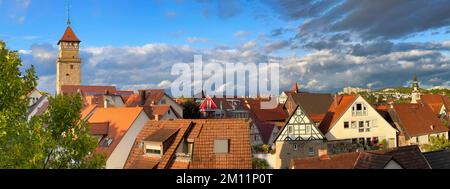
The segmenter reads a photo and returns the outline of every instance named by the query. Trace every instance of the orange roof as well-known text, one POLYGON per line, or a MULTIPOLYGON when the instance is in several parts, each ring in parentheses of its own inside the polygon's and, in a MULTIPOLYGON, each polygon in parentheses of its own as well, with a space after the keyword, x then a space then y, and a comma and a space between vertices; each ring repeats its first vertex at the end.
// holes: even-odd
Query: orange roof
POLYGON ((273 109, 261 109, 261 103, 268 100, 257 99, 259 100, 249 99, 247 99, 246 101, 250 107, 250 111, 254 114, 259 121, 264 121, 262 122, 269 121, 278 121, 283 122, 290 116, 283 109, 283 105, 279 105, 275 108, 273 109))
POLYGON ((68 85, 63 85, 61 88, 61 92, 64 94, 73 94, 78 92, 79 91, 81 92, 83 96, 91 96, 95 94, 105 94, 106 90, 107 91, 110 93, 115 94, 116 92, 117 91, 115 86, 86 86, 68 85))
POLYGON ((332 156, 328 158, 313 157, 309 158, 298 159, 294 159, 293 162, 294 169, 353 169, 356 162, 360 154, 361 153, 355 152, 353 153, 345 153, 332 156))
POLYGON ((334 125, 343 115, 350 107, 355 101, 359 96, 355 96, 353 95, 351 96, 339 96, 337 106, 336 103, 337 102, 333 102, 324 118, 319 127, 323 134, 325 134, 329 132, 334 125))
POLYGON ((142 106, 141 105, 149 106, 153 104, 152 103, 158 104, 163 96, 166 94, 164 90, 160 89, 152 89, 150 90, 142 90, 138 92, 143 93, 141 92, 145 91, 145 100, 144 105, 142 102, 142 94, 134 94, 130 95, 125 103, 125 106, 130 107, 142 106))
POLYGON ((105 152, 108 158, 120 142, 123 137, 127 132, 139 115, 143 110, 142 108, 97 108, 97 109, 88 121, 88 124, 105 123, 109 123, 108 133, 107 137, 113 139, 112 144, 108 147, 100 147, 102 146, 97 147, 97 152, 105 152))
POLYGON ((84 120, 95 110, 97 106, 95 105, 91 105, 86 107, 82 110, 81 115, 81 119, 84 120))
POLYGON ((81 42, 75 34, 71 27, 69 26, 68 26, 65 31, 61 39, 59 40, 58 45, 62 42, 81 42))
POLYGON ((430 134, 437 133, 448 132, 448 128, 443 125, 439 118, 436 117, 431 108, 423 104, 395 104, 392 113, 392 115, 396 121, 397 120, 404 134, 411 137, 430 134))

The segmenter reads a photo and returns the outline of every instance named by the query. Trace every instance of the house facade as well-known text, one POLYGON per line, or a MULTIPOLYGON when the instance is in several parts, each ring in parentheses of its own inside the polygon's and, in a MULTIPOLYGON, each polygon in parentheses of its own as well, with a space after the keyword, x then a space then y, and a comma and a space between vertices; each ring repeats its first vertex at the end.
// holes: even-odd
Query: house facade
POLYGON ((48 95, 46 94, 41 94, 40 90, 34 89, 27 95, 27 97, 29 100, 29 104, 27 112, 27 120, 30 121, 33 116, 39 116, 43 115, 48 108, 49 104, 48 95))
POLYGON ((278 169, 282 168, 284 169, 289 168, 289 166, 291 159, 301 157, 310 157, 317 156, 319 149, 326 148, 325 138, 324 136, 316 125, 309 117, 300 105, 296 109, 287 120, 285 124, 274 139, 275 152, 276 160, 274 169, 278 169))
POLYGON ((435 115, 430 107, 422 103, 412 104, 408 104, 394 104, 389 108, 389 113, 394 123, 400 131, 398 138, 399 146, 418 145, 422 145, 430 143, 430 137, 443 137, 448 139, 448 128, 444 126, 440 119, 435 115))
POLYGON ((340 140, 352 140, 353 143, 357 143, 367 147, 380 144, 383 140, 389 148, 393 148, 397 147, 397 135, 398 131, 391 125, 361 96, 340 96, 336 95, 335 99, 330 107, 326 116, 320 126, 321 130, 329 141, 340 140))

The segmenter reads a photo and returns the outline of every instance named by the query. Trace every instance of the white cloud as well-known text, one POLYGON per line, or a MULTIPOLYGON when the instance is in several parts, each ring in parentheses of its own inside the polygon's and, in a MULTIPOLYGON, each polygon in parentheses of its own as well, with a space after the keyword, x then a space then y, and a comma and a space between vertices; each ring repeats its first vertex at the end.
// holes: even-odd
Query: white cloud
POLYGON ((209 42, 209 39, 205 38, 191 37, 190 37, 185 40, 189 43, 205 43, 209 42))
POLYGON ((234 37, 241 38, 247 37, 250 33, 246 31, 240 30, 242 31, 239 31, 235 33, 234 32, 234 37))

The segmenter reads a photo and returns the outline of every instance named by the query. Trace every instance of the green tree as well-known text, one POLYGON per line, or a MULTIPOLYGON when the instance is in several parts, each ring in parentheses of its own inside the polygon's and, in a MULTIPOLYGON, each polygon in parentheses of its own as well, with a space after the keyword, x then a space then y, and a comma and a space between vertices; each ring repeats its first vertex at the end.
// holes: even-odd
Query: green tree
POLYGON ((252 163, 252 168, 255 169, 269 169, 270 167, 269 163, 264 159, 258 158, 253 158, 252 163))
POLYGON ((45 151, 46 157, 42 168, 63 169, 96 168, 100 168, 104 167, 105 163, 103 154, 94 153, 97 145, 97 140, 89 135, 89 127, 81 118, 80 112, 82 108, 82 100, 80 95, 70 96, 60 96, 50 97, 49 101, 50 105, 48 110, 44 115, 42 119, 49 137, 46 142, 47 145, 45 151))
POLYGON ((45 133, 41 133, 41 123, 39 119, 34 118, 28 123, 26 115, 29 102, 25 95, 37 86, 37 76, 36 78, 34 67, 25 70, 24 76, 19 69, 22 65, 18 52, 8 50, 4 42, 0 41, 0 168, 36 168, 36 165, 44 159, 42 151, 45 141, 45 133))
POLYGON ((93 153, 97 144, 95 140, 87 134, 89 128, 80 120, 81 101, 80 97, 58 97, 50 99, 49 111, 42 117, 33 117, 29 122, 27 119, 27 109, 30 101, 26 97, 29 92, 37 86, 37 77, 33 66, 25 70, 23 76, 20 70, 22 64, 17 52, 8 50, 4 42, 0 41, 0 168, 18 169, 67 168, 100 168, 104 166, 104 156, 93 153))
POLYGON ((446 138, 444 136, 440 137, 439 136, 437 137, 430 137, 430 141, 429 144, 426 144, 422 146, 422 149, 427 152, 436 151, 444 150, 450 148, 450 141, 446 138))
POLYGON ((199 119, 200 117, 200 108, 197 104, 193 99, 186 99, 183 104, 184 110, 183 115, 185 119, 199 119))

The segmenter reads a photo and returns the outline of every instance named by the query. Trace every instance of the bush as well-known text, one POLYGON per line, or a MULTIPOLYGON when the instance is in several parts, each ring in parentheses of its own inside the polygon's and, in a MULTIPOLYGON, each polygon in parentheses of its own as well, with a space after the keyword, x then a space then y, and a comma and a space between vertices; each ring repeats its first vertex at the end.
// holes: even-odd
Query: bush
POLYGON ((252 163, 252 168, 255 169, 269 169, 270 167, 269 163, 264 159, 257 158, 253 158, 252 163))

